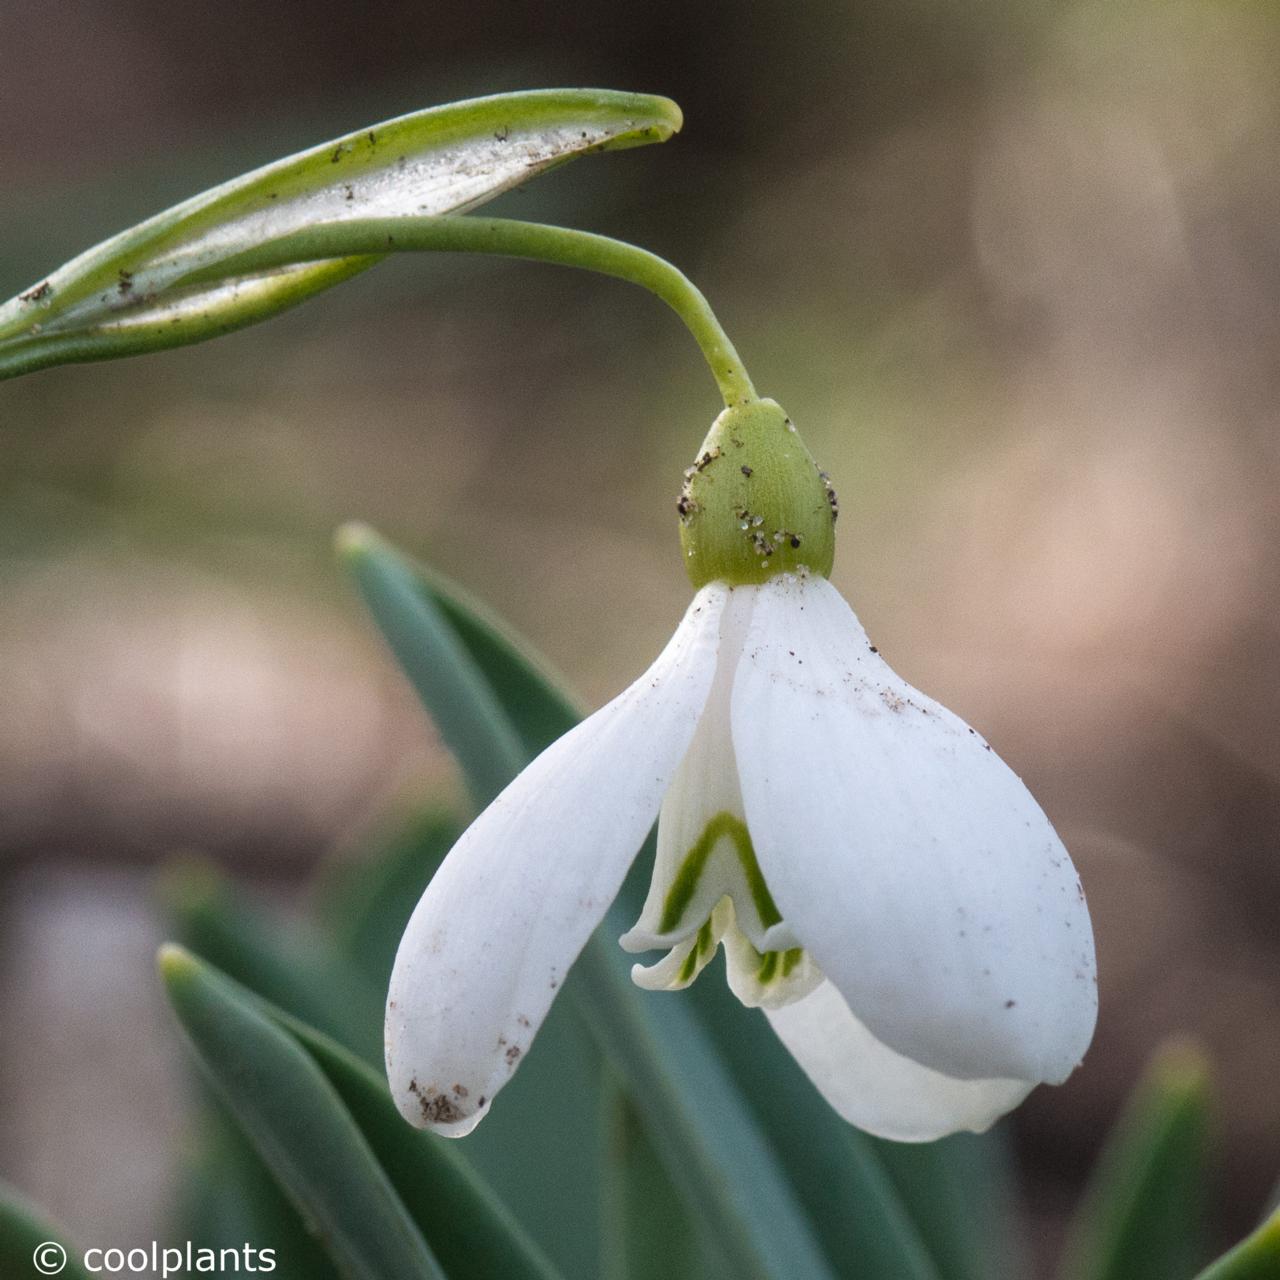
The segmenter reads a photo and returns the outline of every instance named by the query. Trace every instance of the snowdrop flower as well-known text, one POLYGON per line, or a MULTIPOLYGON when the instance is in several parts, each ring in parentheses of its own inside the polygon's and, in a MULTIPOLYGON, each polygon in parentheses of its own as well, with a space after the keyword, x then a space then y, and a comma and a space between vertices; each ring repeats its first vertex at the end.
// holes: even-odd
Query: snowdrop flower
POLYGON ((574 960, 604 914, 657 815, 658 849, 648 901, 622 947, 665 955, 632 971, 642 988, 684 988, 723 945, 731 987, 744 1004, 762 1007, 774 1030, 834 1109, 855 1126, 896 1140, 919 1141, 988 1126, 1041 1082, 1060 1083, 1074 1070, 1091 1038, 1096 1015, 1094 945, 1082 888, 1063 845, 1026 788, 971 727, 894 674, 870 643, 852 611, 830 582, 836 497, 777 404, 758 400, 722 413, 689 473, 679 505, 686 558, 697 593, 670 642, 643 677, 539 756, 469 827, 425 892, 400 946, 388 998, 387 1069, 396 1101, 410 1122, 458 1137, 472 1130, 521 1059, 574 960))

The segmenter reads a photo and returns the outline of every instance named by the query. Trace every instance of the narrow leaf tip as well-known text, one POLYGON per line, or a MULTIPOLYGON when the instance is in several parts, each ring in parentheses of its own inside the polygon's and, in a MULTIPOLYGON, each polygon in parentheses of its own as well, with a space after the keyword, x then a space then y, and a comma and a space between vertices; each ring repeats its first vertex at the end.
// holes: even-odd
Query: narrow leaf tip
POLYGON ((167 987, 171 987, 183 980, 195 976, 200 966, 196 957, 179 944, 166 942, 157 950, 157 967, 160 975, 167 987))
POLYGON ((1164 1043, 1158 1050, 1150 1069, 1150 1077, 1163 1094, 1201 1100, 1206 1100, 1210 1089, 1211 1067, 1207 1053, 1199 1043, 1189 1037, 1177 1036, 1164 1043))
POLYGON ((358 521, 351 521, 339 526, 334 535, 334 547, 337 557, 342 561, 347 562, 357 560, 383 547, 385 543, 378 533, 368 524, 358 521))

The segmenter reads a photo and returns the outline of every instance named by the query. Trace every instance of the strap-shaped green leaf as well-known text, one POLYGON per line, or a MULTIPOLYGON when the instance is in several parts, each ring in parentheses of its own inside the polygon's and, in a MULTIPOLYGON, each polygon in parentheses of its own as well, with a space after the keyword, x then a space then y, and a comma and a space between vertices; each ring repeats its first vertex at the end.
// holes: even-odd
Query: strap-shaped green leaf
MULTIPOLYGON (((504 1108, 454 1151, 487 1178, 494 1190, 549 1255, 569 1274, 592 1274, 598 1256, 598 1124, 599 1056, 570 1003, 558 1002, 539 1035, 539 1053, 528 1061, 504 1094, 504 1108), (548 1165, 556 1168, 554 1180, 543 1176, 548 1165)), ((383 1003, 396 943, 443 848, 426 846, 428 866, 421 863, 421 846, 411 852, 404 866, 385 879, 376 866, 368 878, 379 883, 376 906, 381 916, 375 935, 387 950, 361 957, 358 967, 322 936, 299 937, 237 895, 212 866, 185 867, 166 882, 168 906, 180 935, 198 945, 203 956, 293 1017, 308 1021, 319 1010, 319 1024, 380 1068, 383 1003), (423 875, 415 881, 405 877, 417 866, 423 875)), ((393 842, 389 854, 399 861, 404 847, 393 842)))
POLYGON ((737 1088, 722 1058, 686 1002, 642 995, 629 980, 631 963, 615 942, 624 923, 613 913, 587 943, 566 986, 573 991, 591 1029, 645 1121, 648 1136, 690 1212, 697 1215, 709 1247, 729 1273, 740 1277, 821 1280, 839 1274, 823 1251, 803 1207, 803 1189, 789 1181, 755 1115, 737 1088))
POLYGON ((312 896, 317 923, 339 954, 356 970, 376 993, 379 1028, 383 1002, 397 947, 409 916, 422 891, 462 831, 455 816, 434 805, 401 805, 395 807, 358 846, 333 857, 322 869, 312 896))
POLYGON ((265 1010, 309 1053, 343 1101, 450 1280, 556 1280, 557 1272, 506 1208, 470 1167, 463 1149, 451 1141, 413 1129, 401 1118, 383 1080, 331 1039, 279 1010, 265 1010))
POLYGON ((948 1280, 1020 1280, 1032 1273, 1026 1243, 1023 1238, 1009 1153, 1000 1129, 983 1134, 958 1134, 927 1144, 894 1143, 854 1133, 855 1137, 865 1142, 884 1168, 900 1202, 942 1277, 948 1280))
POLYGON ((0 1182, 0 1276, 9 1277, 35 1276, 54 1273, 53 1269, 61 1263, 61 1269, 56 1273, 69 1280, 90 1280, 90 1275, 81 1265, 77 1251, 67 1244, 66 1233, 50 1222, 15 1189, 0 1182), (42 1266, 37 1266, 37 1256, 43 1259, 42 1266))
POLYGON ((284 1193, 261 1158, 220 1103, 206 1089, 194 1142, 188 1145, 174 1223, 174 1238, 191 1241, 195 1249, 211 1249, 216 1256, 223 1249, 241 1250, 247 1242, 258 1250, 273 1249, 278 1269, 311 1280, 337 1280, 339 1273, 318 1239, 307 1230, 300 1214, 284 1193))
POLYGON ((575 978, 571 973, 563 987, 570 994, 553 1005, 537 1036, 537 1052, 530 1053, 503 1092, 503 1104, 474 1132, 457 1145, 558 1267, 568 1275, 595 1277, 599 1253, 600 1051, 578 1016, 572 995, 575 978))
POLYGON ((519 735, 429 590, 425 590, 412 565, 373 532, 360 526, 349 526, 339 535, 338 548, 383 636, 413 686, 428 707, 437 727, 460 765, 477 804, 482 806, 495 796, 525 764, 527 756, 519 735))
POLYGON ((162 882, 162 897, 179 943, 267 1000, 312 1023, 372 1063, 382 1062, 382 990, 359 975, 323 937, 295 924, 289 927, 240 895, 214 865, 187 858, 169 868, 162 882))
POLYGON ((322 1239, 342 1274, 353 1280, 442 1280, 443 1273, 340 1098, 311 1057, 228 980, 184 950, 171 945, 161 949, 160 968, 173 1009, 209 1079, 303 1217, 322 1239))
POLYGON ((646 1127, 624 1088, 610 1075, 605 1082, 603 1135, 605 1143, 602 1166, 602 1253, 599 1270, 600 1280, 669 1280, 670 1276, 697 1277, 701 1280, 731 1280, 731 1274, 717 1265, 717 1259, 702 1247, 693 1218, 671 1181, 648 1136, 646 1127))
POLYGON ((582 718, 582 710, 565 690, 561 678, 517 635, 486 607, 455 584, 414 561, 408 566, 440 609, 518 735, 528 760, 535 756, 570 729, 582 718))
POLYGON ((496 1275, 508 1280, 556 1280, 557 1273, 497 1197, 472 1169, 462 1146, 410 1128, 398 1113, 381 1076, 330 1037, 199 961, 194 960, 210 977, 221 981, 224 995, 239 999, 245 1008, 259 1012, 289 1034, 315 1062, 362 1133, 378 1163, 450 1280, 481 1280, 496 1275))
POLYGON ((680 997, 687 1000, 710 1035, 756 1115, 790 1181, 796 1186, 826 1253, 841 1274, 865 1280, 958 1280, 959 1276, 935 1266, 924 1241, 866 1136, 840 1120, 804 1075, 758 1011, 744 1009, 729 989, 719 958, 680 997))
POLYGON ((1280 1275, 1280 1210, 1277 1210, 1250 1236, 1199 1274, 1195 1280, 1276 1280, 1280 1275))
POLYGON ((1103 1152, 1071 1229, 1061 1272, 1063 1280, 1189 1280, 1204 1259, 1206 1149, 1209 1114, 1208 1067, 1201 1052, 1181 1042, 1161 1050, 1136 1090, 1103 1152))
POLYGON ((59 363, 124 355, 197 341, 264 319, 375 263, 378 254, 305 262, 255 273, 220 275, 216 265, 265 241, 319 225, 373 217, 428 216, 465 211, 578 155, 665 140, 682 125, 679 108, 665 98, 598 90, 545 90, 493 96, 424 110, 377 124, 273 163, 199 195, 85 252, 0 307, 0 378, 59 363), (185 287, 182 281, 198 272, 202 283, 185 287))

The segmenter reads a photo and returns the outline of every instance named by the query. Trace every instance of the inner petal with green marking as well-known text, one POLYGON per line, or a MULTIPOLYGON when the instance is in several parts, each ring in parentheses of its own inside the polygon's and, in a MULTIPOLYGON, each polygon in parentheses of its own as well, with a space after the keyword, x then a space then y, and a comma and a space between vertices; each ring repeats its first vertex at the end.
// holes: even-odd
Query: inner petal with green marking
POLYGON ((655 879, 643 917, 621 941, 626 950, 668 949, 667 957, 650 966, 635 966, 632 979, 648 989, 680 989, 689 985, 715 954, 717 945, 724 944, 730 986, 745 1005, 778 1007, 809 993, 821 979, 821 974, 789 932, 763 878, 745 822, 726 810, 717 811, 707 822, 701 832, 674 867, 655 867, 655 879), (651 904, 660 907, 654 922, 651 904))
POLYGON ((631 973, 638 985, 652 989, 679 989, 691 984, 723 944, 730 987, 745 1004, 776 1008, 807 995, 823 977, 790 929, 765 880, 746 821, 733 742, 731 700, 735 672, 742 657, 756 595, 754 588, 732 590, 721 615, 719 657, 711 690, 689 747, 665 797, 658 823, 657 848, 650 888, 638 922, 619 942, 628 952, 664 951, 668 954, 650 966, 636 964, 631 973))

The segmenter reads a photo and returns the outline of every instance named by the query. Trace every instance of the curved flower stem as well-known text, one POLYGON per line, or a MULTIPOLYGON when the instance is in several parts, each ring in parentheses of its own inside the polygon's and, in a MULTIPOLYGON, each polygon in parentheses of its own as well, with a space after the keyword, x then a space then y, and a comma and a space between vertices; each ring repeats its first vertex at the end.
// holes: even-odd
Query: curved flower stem
POLYGON ((305 261, 402 251, 474 252, 529 259, 590 270, 634 283, 655 294, 675 311, 698 343, 727 405, 753 401, 758 398, 744 365, 701 291, 676 267, 651 252, 611 238, 589 232, 515 220, 458 215, 412 219, 406 218, 356 219, 314 226, 242 251, 176 283, 178 289, 208 279, 244 276, 305 261))

